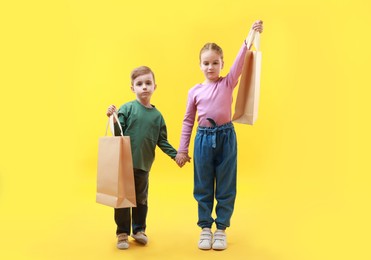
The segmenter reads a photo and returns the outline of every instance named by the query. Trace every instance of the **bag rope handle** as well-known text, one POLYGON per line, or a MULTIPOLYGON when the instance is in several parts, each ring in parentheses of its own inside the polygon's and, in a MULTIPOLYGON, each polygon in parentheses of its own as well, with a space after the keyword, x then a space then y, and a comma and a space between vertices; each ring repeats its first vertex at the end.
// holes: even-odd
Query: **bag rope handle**
POLYGON ((114 136, 115 135, 114 132, 114 122, 113 118, 115 118, 117 123, 118 123, 118 125, 120 129, 121 136, 125 136, 123 135, 123 131, 117 115, 115 111, 109 118, 107 124, 106 129, 105 136, 107 136, 108 128, 110 125, 110 130, 112 135, 114 136))
POLYGON ((256 50, 259 51, 260 49, 260 33, 254 30, 250 30, 249 34, 248 35, 246 45, 249 50, 251 50, 251 48, 254 44, 256 50))

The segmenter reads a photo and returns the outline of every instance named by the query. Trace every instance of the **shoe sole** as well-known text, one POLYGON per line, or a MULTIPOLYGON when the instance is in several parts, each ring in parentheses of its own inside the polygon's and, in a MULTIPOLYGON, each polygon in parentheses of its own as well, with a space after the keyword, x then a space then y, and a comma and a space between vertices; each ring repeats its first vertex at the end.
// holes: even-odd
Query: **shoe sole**
POLYGON ((214 245, 213 243, 212 248, 213 250, 220 251, 227 249, 227 246, 219 245, 214 245))
POLYGON ((117 244, 117 248, 121 250, 124 250, 129 248, 129 245, 120 245, 122 246, 118 245, 117 244))
POLYGON ((226 249, 227 248, 214 248, 214 247, 211 249, 218 251, 222 251, 226 249))
POLYGON ((143 245, 146 245, 148 242, 148 237, 147 239, 141 238, 137 238, 134 236, 131 237, 135 240, 134 241, 143 245))
POLYGON ((145 245, 149 242, 144 240, 138 239, 133 239, 138 243, 139 243, 143 245, 145 245))

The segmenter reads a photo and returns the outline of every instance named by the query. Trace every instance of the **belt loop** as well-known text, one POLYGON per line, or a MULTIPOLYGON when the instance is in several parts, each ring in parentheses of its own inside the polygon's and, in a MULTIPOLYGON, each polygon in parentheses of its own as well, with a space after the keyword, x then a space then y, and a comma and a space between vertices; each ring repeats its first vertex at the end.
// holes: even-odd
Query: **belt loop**
POLYGON ((215 129, 212 134, 212 148, 216 148, 216 129, 215 129))
POLYGON ((216 139, 217 125, 215 121, 211 118, 206 118, 210 123, 213 127, 212 132, 211 130, 212 134, 212 148, 216 148, 216 139))

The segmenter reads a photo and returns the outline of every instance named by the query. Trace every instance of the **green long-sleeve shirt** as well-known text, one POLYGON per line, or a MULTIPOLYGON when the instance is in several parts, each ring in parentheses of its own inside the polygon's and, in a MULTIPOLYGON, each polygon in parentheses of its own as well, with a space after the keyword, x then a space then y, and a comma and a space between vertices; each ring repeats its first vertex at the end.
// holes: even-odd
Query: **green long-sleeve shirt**
MULTIPOLYGON (((156 144, 162 151, 172 158, 175 158, 177 151, 169 143, 167 139, 167 128, 163 117, 159 110, 157 110, 153 105, 153 108, 146 108, 146 107, 136 100, 123 104, 118 111, 118 117, 125 136, 130 136, 133 161, 133 168, 140 169, 149 172, 154 161, 156 144)), ((120 130, 118 124, 115 124, 115 135, 120 135, 120 130)))

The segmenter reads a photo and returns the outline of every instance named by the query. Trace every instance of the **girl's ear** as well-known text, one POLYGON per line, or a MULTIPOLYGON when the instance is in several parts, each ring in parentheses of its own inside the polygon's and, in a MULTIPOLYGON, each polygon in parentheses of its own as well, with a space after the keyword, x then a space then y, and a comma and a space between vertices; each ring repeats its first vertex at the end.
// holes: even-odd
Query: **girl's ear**
POLYGON ((224 61, 222 59, 221 68, 222 70, 224 67, 224 61))
POLYGON ((156 90, 157 86, 157 84, 154 85, 154 90, 156 90))
POLYGON ((132 92, 136 92, 134 90, 134 87, 132 85, 131 88, 132 92))

